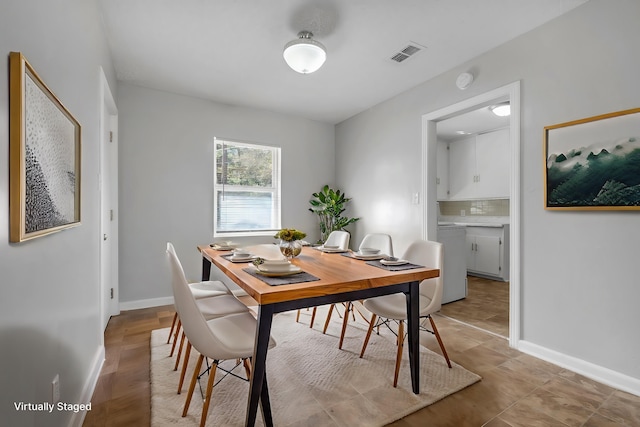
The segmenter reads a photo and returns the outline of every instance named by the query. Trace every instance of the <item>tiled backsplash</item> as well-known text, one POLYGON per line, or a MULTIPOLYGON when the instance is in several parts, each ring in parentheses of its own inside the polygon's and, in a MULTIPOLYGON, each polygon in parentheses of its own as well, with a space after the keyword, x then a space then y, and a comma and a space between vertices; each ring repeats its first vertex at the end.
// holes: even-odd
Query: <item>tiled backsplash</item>
POLYGON ((510 199, 492 199, 490 200, 455 201, 439 201, 441 216, 510 216, 510 199))

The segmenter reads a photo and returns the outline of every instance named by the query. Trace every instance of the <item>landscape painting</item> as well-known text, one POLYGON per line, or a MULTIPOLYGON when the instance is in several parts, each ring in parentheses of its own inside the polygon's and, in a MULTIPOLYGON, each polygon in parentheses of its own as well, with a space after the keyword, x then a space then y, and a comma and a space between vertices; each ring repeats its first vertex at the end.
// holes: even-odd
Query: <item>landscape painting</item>
POLYGON ((544 134, 545 169, 545 209, 570 210, 640 210, 640 108, 637 108, 545 127, 544 134))

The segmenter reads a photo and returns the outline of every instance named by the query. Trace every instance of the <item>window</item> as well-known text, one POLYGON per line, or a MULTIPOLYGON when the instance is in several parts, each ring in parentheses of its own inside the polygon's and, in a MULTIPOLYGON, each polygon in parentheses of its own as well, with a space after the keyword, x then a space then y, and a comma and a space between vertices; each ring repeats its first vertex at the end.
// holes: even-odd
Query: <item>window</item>
POLYGON ((280 228, 281 220, 280 191, 280 148, 225 140, 215 138, 214 184, 214 237, 248 235, 269 235, 280 228))

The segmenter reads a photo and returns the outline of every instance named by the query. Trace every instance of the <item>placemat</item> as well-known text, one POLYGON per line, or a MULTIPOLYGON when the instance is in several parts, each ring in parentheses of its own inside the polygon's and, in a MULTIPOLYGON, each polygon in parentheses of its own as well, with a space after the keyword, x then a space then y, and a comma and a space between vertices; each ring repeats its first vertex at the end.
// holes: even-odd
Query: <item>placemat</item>
POLYGON ((386 265, 382 264, 379 260, 373 260, 371 261, 366 261, 366 264, 380 268, 390 271, 399 271, 418 268, 424 268, 424 266, 419 265, 410 263, 399 265, 386 265))
POLYGON ((275 286, 307 282, 315 281, 320 280, 319 278, 310 274, 306 272, 300 272, 300 273, 288 276, 272 277, 264 276, 257 273, 255 269, 251 268, 245 268, 242 270, 255 277, 270 285, 275 286))

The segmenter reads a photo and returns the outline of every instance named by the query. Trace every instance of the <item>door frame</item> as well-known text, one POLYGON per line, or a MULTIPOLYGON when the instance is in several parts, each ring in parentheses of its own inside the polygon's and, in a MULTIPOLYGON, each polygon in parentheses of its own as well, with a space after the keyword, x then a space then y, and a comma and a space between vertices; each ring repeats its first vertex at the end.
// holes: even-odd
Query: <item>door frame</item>
POLYGON ((118 269, 118 211, 117 207, 118 197, 118 137, 118 113, 114 98, 103 70, 100 66, 100 102, 99 115, 100 143, 100 171, 99 175, 100 197, 100 266, 99 270, 100 292, 100 320, 103 332, 106 327, 109 319, 112 315, 116 315, 120 313, 118 299, 119 290, 118 269), (110 230, 107 234, 103 226, 108 208, 114 213, 109 215, 109 220, 111 224, 110 230), (103 239, 105 233, 110 240, 110 249, 109 254, 104 250, 103 239), (109 271, 110 283, 105 280, 105 271, 109 271), (107 140, 107 133, 111 131, 111 141, 107 140), (110 180, 107 184, 102 180, 105 176, 110 180), (113 287, 113 299, 109 292, 113 287), (106 153, 106 147, 109 147, 110 153, 106 153), (108 173, 104 170, 108 167, 108 173), (105 206, 108 202, 109 206, 105 206))
POLYGON ((437 187, 436 183, 437 159, 437 122, 501 101, 509 101, 511 105, 510 126, 510 166, 510 276, 509 289, 510 293, 509 310, 509 347, 517 348, 520 340, 521 258, 520 247, 521 225, 520 218, 521 194, 520 185, 521 179, 520 130, 520 80, 438 110, 422 115, 422 192, 425 196, 423 205, 422 226, 423 238, 429 240, 437 240, 437 187))

